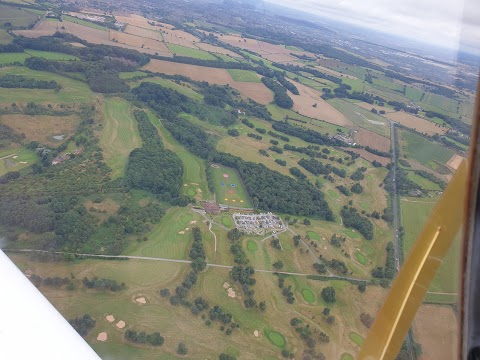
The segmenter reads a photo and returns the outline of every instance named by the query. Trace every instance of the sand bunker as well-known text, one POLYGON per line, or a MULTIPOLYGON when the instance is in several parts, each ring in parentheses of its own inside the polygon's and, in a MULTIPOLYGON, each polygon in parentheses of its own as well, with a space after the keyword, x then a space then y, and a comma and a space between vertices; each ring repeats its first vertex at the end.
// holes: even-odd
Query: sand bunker
POLYGON ((202 191, 199 187, 197 190, 198 193, 202 193, 202 191))
POLYGON ((138 297, 140 298, 136 298, 135 301, 142 304, 146 304, 146 299, 143 297, 138 297))
POLYGON ((232 288, 228 288, 227 293, 228 291, 228 296, 232 298, 235 298, 236 297, 236 293, 235 292, 232 288))
POLYGON ((187 227, 186 226, 185 231, 187 231, 191 228, 187 227))
POLYGON ((185 234, 185 231, 180 231, 177 233, 181 235, 185 234))
POLYGON ((189 185, 187 184, 183 184, 184 187, 187 187, 189 185))
POLYGON ((259 331, 257 330, 254 331, 254 336, 258 338, 259 336, 259 331))
POLYGON ((11 158, 16 159, 18 158, 18 156, 14 156, 11 158))
POLYGON ((200 184, 193 182, 190 184, 193 185, 198 186, 200 184))
POLYGON ((115 319, 113 315, 107 315, 106 318, 107 321, 111 323, 115 321, 115 319))
POLYGON ((125 323, 124 321, 120 320, 116 325, 117 328, 122 329, 124 328, 126 324, 125 323))
POLYGON ((192 224, 192 225, 197 223, 197 220, 193 220, 189 223, 191 224, 192 224))
POLYGON ((223 287, 226 289, 230 287, 228 286, 230 286, 228 282, 225 282, 223 285, 223 287))
POLYGON ((102 341, 102 342, 106 341, 108 336, 106 332, 102 332, 98 334, 97 339, 98 341, 102 341))
POLYGON ((25 161, 21 161, 18 163, 23 164, 27 164, 27 162, 25 161))

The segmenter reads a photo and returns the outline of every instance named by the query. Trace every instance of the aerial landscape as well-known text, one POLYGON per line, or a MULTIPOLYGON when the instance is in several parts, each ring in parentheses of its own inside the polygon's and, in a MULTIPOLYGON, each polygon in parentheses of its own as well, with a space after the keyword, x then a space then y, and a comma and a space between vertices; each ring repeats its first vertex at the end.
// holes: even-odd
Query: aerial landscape
MULTIPOLYGON (((0 247, 103 359, 355 359, 396 275, 435 204, 468 153, 479 59, 467 53, 454 60, 433 57, 424 51, 353 36, 296 13, 254 1, 192 1, 180 0, 104 1, 8 0, 0 2, 0 247)), ((457 317, 460 239, 453 245, 431 285, 397 359, 446 359, 454 345, 457 317)))

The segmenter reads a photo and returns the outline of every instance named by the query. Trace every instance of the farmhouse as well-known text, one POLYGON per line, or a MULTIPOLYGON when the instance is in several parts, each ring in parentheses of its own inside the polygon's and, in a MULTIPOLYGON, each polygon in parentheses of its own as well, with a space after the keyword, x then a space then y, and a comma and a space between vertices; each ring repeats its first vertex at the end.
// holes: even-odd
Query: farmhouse
POLYGON ((248 234, 263 235, 267 233, 280 231, 285 229, 285 226, 282 221, 281 218, 269 212, 270 213, 250 214, 233 213, 233 217, 232 215, 235 225, 235 227, 244 233, 248 234))

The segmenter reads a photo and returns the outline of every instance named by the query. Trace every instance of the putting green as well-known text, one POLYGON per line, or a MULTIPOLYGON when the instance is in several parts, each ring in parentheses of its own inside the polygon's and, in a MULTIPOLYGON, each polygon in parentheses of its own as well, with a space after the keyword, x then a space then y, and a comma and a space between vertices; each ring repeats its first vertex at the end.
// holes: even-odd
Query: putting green
POLYGON ((354 360, 354 358, 351 354, 347 353, 344 353, 343 355, 342 353, 341 360, 354 360))
POLYGON ((334 190, 328 190, 327 192, 330 198, 334 199, 334 200, 338 199, 339 195, 338 197, 337 191, 336 193, 334 190))
POLYGON ((278 347, 283 349, 285 347, 286 343, 286 341, 284 337, 281 333, 267 329, 265 329, 264 332, 266 336, 272 344, 278 347))
POLYGON ((257 248, 257 245, 255 241, 251 240, 249 240, 247 244, 247 249, 251 252, 256 252, 257 248))
POLYGON ((367 265, 367 260, 366 258, 362 253, 358 252, 354 254, 356 255, 355 256, 359 263, 361 263, 363 265, 367 265))
POLYGON ((319 234, 313 231, 307 231, 307 235, 309 239, 319 241, 321 240, 321 238, 319 234))
POLYGON ((196 191, 195 188, 191 188, 193 187, 189 188, 188 187, 187 194, 190 196, 194 196, 196 195, 196 191))
POLYGON ((313 292, 309 289, 302 289, 302 295, 306 302, 307 301, 309 303, 314 303, 315 301, 315 296, 313 292))
POLYGON ((364 339, 362 336, 355 332, 350 332, 349 337, 353 342, 359 346, 361 346, 363 345, 365 340, 364 339))
POLYGON ((221 222, 224 226, 228 227, 232 227, 233 226, 233 222, 231 217, 229 216, 224 216, 221 218, 221 222))
POLYGON ((352 238, 358 238, 360 237, 359 233, 351 229, 345 229, 344 228, 343 233, 346 235, 352 238))

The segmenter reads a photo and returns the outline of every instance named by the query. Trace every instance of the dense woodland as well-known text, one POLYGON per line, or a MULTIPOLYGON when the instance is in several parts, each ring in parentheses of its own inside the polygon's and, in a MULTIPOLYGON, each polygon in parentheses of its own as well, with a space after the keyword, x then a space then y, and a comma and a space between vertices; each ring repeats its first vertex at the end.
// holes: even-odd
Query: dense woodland
POLYGON ((284 86, 280 85, 276 80, 265 77, 262 77, 262 81, 269 89, 273 91, 274 95, 274 102, 279 106, 283 108, 289 109, 293 107, 293 100, 289 96, 286 91, 284 86))

